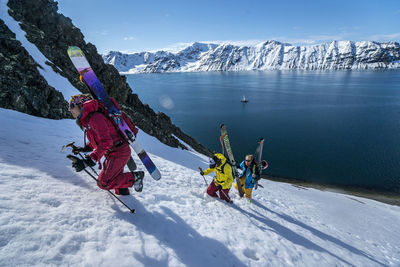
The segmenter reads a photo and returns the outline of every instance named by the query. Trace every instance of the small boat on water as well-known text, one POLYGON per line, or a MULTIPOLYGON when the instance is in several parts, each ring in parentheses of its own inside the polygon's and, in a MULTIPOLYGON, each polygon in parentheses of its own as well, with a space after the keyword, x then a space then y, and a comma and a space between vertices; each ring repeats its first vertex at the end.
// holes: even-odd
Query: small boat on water
POLYGON ((249 101, 245 98, 244 94, 243 97, 240 101, 243 103, 247 103, 249 101))

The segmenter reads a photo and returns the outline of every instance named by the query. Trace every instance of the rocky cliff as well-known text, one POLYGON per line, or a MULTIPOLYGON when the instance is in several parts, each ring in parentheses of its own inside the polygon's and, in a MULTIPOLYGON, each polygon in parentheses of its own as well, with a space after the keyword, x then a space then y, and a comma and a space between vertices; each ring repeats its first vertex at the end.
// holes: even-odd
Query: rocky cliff
MULTIPOLYGON (((125 77, 119 75, 118 71, 111 65, 105 63, 93 44, 84 42, 84 37, 80 30, 74 26, 71 20, 58 12, 57 2, 50 0, 10 0, 7 4, 9 8, 9 14, 20 23, 21 29, 26 32, 26 38, 37 47, 48 60, 46 64, 52 66, 53 70, 66 78, 81 92, 88 92, 86 86, 79 81, 79 77, 66 52, 68 47, 72 45, 77 46, 82 49, 96 74, 109 94, 117 100, 124 111, 131 116, 134 122, 145 132, 156 137, 162 142, 173 147, 186 148, 175 136, 191 146, 196 150, 204 154, 210 154, 209 150, 204 147, 173 124, 168 116, 162 112, 155 113, 148 105, 144 105, 128 85, 125 77)), ((36 69, 41 68, 15 38, 13 34, 1 20, 1 25, 1 42, 0 67, 7 71, 0 74, 1 91, 0 96, 0 107, 15 109, 33 115, 57 119, 69 117, 67 110, 67 103, 57 88, 51 88, 36 69)))
POLYGON ((25 113, 36 116, 45 117, 54 119, 65 118, 70 116, 66 108, 67 103, 64 99, 62 94, 52 87, 48 85, 47 81, 42 76, 37 69, 42 67, 38 65, 24 48, 19 41, 15 39, 15 34, 13 34, 0 18, 0 45, 1 49, 0 54, 0 107, 16 110, 25 113))

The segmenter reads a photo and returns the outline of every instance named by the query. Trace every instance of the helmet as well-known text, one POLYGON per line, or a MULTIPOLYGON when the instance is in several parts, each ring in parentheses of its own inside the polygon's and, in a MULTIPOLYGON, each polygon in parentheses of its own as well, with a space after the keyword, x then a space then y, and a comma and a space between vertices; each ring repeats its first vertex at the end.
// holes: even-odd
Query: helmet
POLYGON ((75 105, 79 105, 84 103, 85 102, 93 99, 90 94, 78 94, 80 95, 75 95, 71 96, 71 98, 69 102, 69 106, 71 109, 74 108, 75 105))
POLYGON ((209 158, 209 166, 210 168, 214 168, 220 164, 221 162, 221 160, 215 155, 211 158, 209 158))

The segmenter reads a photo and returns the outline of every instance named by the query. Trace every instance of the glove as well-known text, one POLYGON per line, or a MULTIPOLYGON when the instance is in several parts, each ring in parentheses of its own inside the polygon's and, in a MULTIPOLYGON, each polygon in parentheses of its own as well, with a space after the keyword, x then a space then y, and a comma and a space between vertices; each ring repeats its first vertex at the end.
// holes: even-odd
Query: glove
POLYGON ((85 167, 84 161, 82 159, 78 159, 78 160, 72 163, 72 167, 75 168, 76 172, 78 172, 82 171, 85 167))
POLYGON ((88 145, 84 146, 86 147, 73 147, 72 152, 72 153, 76 155, 80 152, 91 152, 93 149, 88 145))
POLYGON ((92 167, 96 165, 96 164, 89 156, 85 156, 87 157, 83 160, 81 159, 76 160, 73 164, 72 162, 72 167, 75 168, 76 172, 79 172, 86 168, 88 166, 92 167))
POLYGON ((202 169, 200 172, 201 173, 199 174, 204 176, 204 171, 202 169))
POLYGON ((217 186, 218 190, 222 190, 222 186, 216 183, 214 184, 217 186))
POLYGON ((85 158, 85 162, 84 160, 86 166, 88 166, 92 167, 96 165, 96 164, 92 159, 90 156, 86 156, 85 158))

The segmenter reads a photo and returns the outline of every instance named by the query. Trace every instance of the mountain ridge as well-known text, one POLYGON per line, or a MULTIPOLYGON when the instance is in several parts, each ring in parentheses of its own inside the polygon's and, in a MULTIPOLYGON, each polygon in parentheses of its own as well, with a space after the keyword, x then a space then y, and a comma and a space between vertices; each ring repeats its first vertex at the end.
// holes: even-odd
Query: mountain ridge
POLYGON ((162 50, 153 52, 127 53, 112 51, 102 56, 105 63, 114 65, 120 73, 126 74, 143 73, 184 72, 223 71, 266 70, 288 70, 297 69, 301 70, 346 69, 395 69, 400 68, 400 46, 399 42, 349 41, 335 41, 309 46, 296 46, 271 40, 250 46, 245 45, 241 46, 227 43, 219 44, 196 42, 174 53, 162 50))

